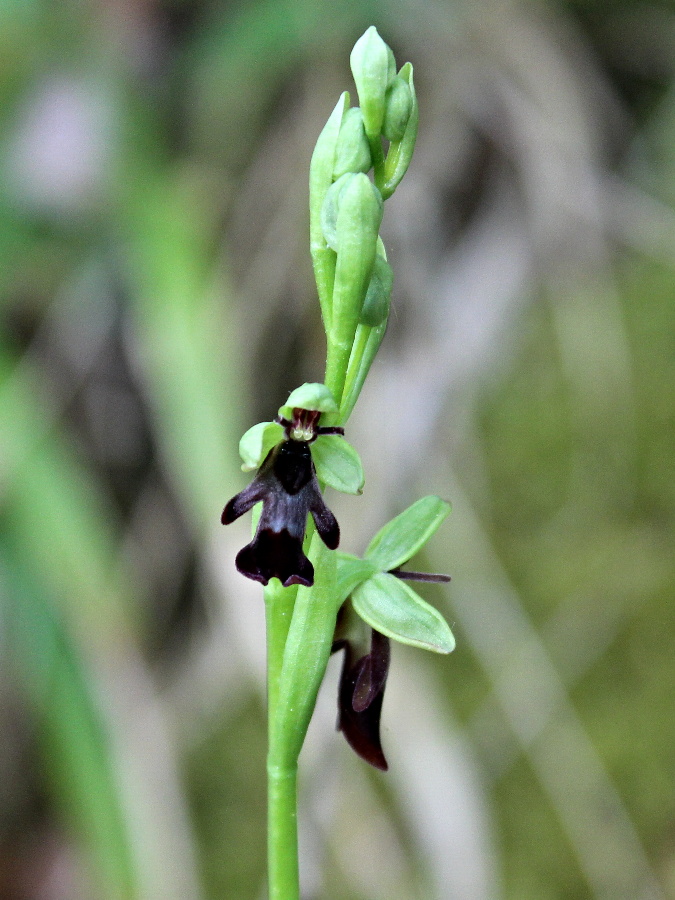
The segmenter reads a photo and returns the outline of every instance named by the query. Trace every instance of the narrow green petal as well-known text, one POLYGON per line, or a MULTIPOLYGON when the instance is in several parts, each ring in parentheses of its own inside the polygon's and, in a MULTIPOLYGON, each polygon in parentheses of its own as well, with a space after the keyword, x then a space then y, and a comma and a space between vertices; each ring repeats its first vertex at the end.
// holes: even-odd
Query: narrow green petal
POLYGON ((439 612, 427 603, 406 583, 387 573, 378 573, 357 586, 352 592, 352 602, 355 610, 370 626, 388 637, 402 643, 439 653, 449 653, 455 648, 455 641, 449 626, 439 612))
POLYGON ((362 493, 364 482, 364 475, 361 461, 357 452, 344 438, 338 435, 320 435, 310 449, 319 480, 339 491, 350 494, 358 494, 362 493))
POLYGON ((366 550, 365 557, 375 564, 382 572, 397 568, 414 556, 436 531, 440 525, 450 513, 450 504, 436 496, 430 495, 419 500, 384 526, 375 536, 366 550))

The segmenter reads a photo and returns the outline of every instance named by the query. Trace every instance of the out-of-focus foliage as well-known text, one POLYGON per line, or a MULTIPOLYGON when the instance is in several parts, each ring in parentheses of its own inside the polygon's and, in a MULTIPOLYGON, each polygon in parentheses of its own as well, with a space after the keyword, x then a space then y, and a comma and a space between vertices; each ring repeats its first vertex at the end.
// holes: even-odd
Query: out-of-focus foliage
POLYGON ((389 332, 348 431, 367 471, 364 496, 330 498, 343 528, 343 550, 360 555, 379 526, 424 493, 448 498, 454 511, 423 563, 454 577, 448 590, 426 585, 425 598, 447 613, 458 641, 452 657, 426 659, 397 646, 382 719, 389 774, 366 773, 334 732, 337 671, 331 667, 302 758, 301 846, 307 898, 525 900, 675 898, 674 640, 675 632, 675 11, 670 4, 487 0, 482 3, 175 0, 8 0, 0 5, 0 749, 0 896, 5 900, 259 898, 264 889, 264 728, 262 599, 233 569, 246 527, 225 534, 218 524, 223 502, 244 485, 236 448, 240 436, 252 423, 271 419, 296 383, 321 380, 324 350, 307 244, 307 175, 313 144, 344 83, 350 47, 369 23, 413 65, 420 109, 419 141, 409 174, 386 211, 384 239, 395 277, 389 332))

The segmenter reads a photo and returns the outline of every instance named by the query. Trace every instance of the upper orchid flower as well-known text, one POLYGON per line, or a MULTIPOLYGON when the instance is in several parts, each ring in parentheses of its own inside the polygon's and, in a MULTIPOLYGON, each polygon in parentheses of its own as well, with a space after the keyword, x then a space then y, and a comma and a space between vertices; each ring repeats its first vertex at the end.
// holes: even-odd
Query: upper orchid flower
POLYGON ((230 524, 262 500, 263 506, 254 539, 239 552, 236 558, 237 569, 245 576, 267 585, 271 577, 278 577, 285 588, 293 584, 311 586, 314 580, 314 569, 302 548, 308 515, 312 515, 317 531, 328 548, 333 550, 338 546, 340 534, 337 520, 324 501, 317 478, 317 464, 323 480, 343 490, 359 492, 364 481, 356 452, 341 439, 344 430, 338 426, 322 426, 318 425, 321 413, 337 411, 335 402, 324 385, 304 385, 292 393, 275 422, 254 426, 242 439, 240 450, 248 470, 262 462, 252 483, 228 502, 220 518, 223 524, 230 524), (324 440, 315 459, 310 448, 318 440, 324 440), (334 445, 331 436, 338 436, 340 447, 334 445))

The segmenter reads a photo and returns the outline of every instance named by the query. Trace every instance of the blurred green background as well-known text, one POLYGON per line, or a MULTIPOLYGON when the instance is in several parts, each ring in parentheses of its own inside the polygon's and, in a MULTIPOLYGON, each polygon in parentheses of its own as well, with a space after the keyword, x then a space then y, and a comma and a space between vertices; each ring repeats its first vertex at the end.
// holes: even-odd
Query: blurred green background
POLYGON ((264 896, 264 638, 261 591, 234 572, 233 554, 247 539, 249 523, 220 528, 221 506, 246 483, 237 459, 237 439, 250 424, 272 417, 292 387, 322 377, 324 345, 307 246, 307 172, 313 144, 341 89, 352 87, 347 54, 370 23, 414 69, 420 104, 420 138, 409 174, 386 209, 383 234, 396 277, 389 332, 348 431, 368 474, 363 498, 332 497, 347 552, 361 552, 375 529, 423 493, 451 499, 455 510, 419 566, 452 573, 451 586, 426 592, 453 624, 459 646, 447 659, 396 647, 382 719, 389 774, 368 771, 334 730, 338 664, 332 661, 301 761, 301 845, 305 900, 664 900, 675 897, 675 113, 675 6, 650 2, 343 0, 1 0, 0 31, 0 900, 262 900, 264 896))

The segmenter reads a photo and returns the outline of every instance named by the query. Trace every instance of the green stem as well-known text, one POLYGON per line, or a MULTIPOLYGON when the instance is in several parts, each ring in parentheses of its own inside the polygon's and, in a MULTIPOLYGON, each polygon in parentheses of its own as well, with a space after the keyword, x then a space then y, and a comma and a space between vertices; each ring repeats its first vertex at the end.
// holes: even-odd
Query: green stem
POLYGON ((336 562, 334 553, 326 549, 310 525, 310 549, 308 555, 315 567, 315 582, 312 588, 285 589, 280 587, 266 589, 267 602, 269 722, 268 779, 268 872, 270 900, 299 900, 297 818, 297 762, 330 653, 335 625, 336 562), (288 594, 298 594, 292 600, 288 594))
POLYGON ((299 900, 299 873, 297 827, 297 765, 280 767, 270 761, 267 768, 268 780, 268 866, 269 900, 299 900))
MULTIPOLYGON (((351 346, 342 346, 331 340, 330 333, 327 334, 327 358, 324 382, 335 398, 336 403, 340 406, 345 384, 351 352, 351 346)), ((329 424, 334 424, 331 416, 324 416, 324 423, 329 424)))
POLYGON ((298 846, 297 839, 297 765, 289 765, 273 728, 279 704, 279 681, 282 668, 284 651, 298 588, 283 588, 276 579, 265 588, 267 644, 268 740, 268 866, 269 900, 299 900, 298 846))

